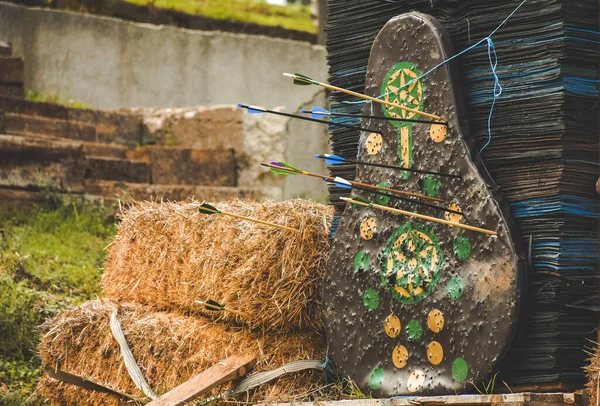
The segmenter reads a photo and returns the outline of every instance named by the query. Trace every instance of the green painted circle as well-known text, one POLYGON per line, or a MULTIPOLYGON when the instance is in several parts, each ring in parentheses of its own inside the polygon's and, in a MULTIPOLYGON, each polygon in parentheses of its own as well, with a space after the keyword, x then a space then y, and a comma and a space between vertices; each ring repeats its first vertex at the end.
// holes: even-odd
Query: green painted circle
POLYGON ((459 299, 462 295, 464 291, 464 282, 462 278, 455 276, 450 279, 447 285, 447 294, 450 299, 454 301, 459 299))
POLYGON ((376 389, 380 388, 384 381, 384 373, 385 375, 383 368, 375 368, 372 372, 369 379, 369 384, 370 388, 375 390, 376 389))
POLYGON ((441 181, 439 176, 433 175, 427 175, 422 182, 422 190, 425 195, 432 197, 436 197, 439 195, 439 191, 441 186, 441 181))
POLYGON ((414 319, 410 321, 409 321, 406 328, 406 331, 408 339, 413 342, 417 342, 421 339, 423 331, 421 324, 418 320, 414 319))
POLYGON ((363 296, 363 302, 366 308, 370 311, 376 310, 379 306, 379 297, 378 292, 374 289, 371 288, 366 290, 363 296))
POLYGON ((469 369, 466 361, 462 358, 457 358, 452 364, 452 375, 454 380, 458 382, 464 382, 468 375, 469 369))
MULTIPOLYGON (((387 206, 391 198, 388 196, 384 196, 379 194, 375 194, 376 198, 375 199, 378 205, 387 206)), ((391 188, 391 187, 390 183, 386 182, 382 182, 377 185, 379 187, 387 188, 391 188)), ((380 192, 384 193, 388 193, 389 192, 383 191, 380 192)))
POLYGON ((370 264, 370 258, 366 252, 364 251, 359 251, 354 258, 354 266, 355 272, 360 273, 361 273, 367 270, 370 264))
POLYGON ((461 260, 465 260, 470 257, 471 251, 471 244, 468 238, 460 236, 456 238, 454 242, 454 252, 457 257, 461 260))
POLYGON ((381 262, 380 276, 383 284, 395 300, 404 304, 414 304, 423 300, 433 291, 440 277, 444 258, 437 236, 433 231, 426 226, 418 223, 406 223, 397 228, 388 239, 385 245, 381 262))
MULTIPOLYGON (((402 61, 390 68, 382 82, 381 94, 384 94, 384 100, 411 108, 419 111, 423 111, 426 90, 422 80, 416 81, 412 88, 404 86, 416 78, 421 76, 421 72, 413 63, 406 61, 402 61), (413 101, 417 101, 416 105, 413 101)), ((386 117, 419 119, 420 114, 414 114, 398 108, 384 106, 382 109, 386 117)), ((398 128, 402 128, 413 124, 394 120, 389 123, 398 128)))

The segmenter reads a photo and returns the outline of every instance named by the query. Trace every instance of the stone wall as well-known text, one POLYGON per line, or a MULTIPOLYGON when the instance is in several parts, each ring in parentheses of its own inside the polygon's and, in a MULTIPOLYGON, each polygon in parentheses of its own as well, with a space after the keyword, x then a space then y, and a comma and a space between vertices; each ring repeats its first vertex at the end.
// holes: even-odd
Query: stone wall
MULTIPOLYGON (((328 77, 324 48, 303 42, 260 36, 227 33, 215 31, 207 32, 129 22, 106 17, 45 9, 29 8, 0 2, 0 39, 13 42, 13 54, 25 58, 25 86, 37 92, 72 99, 94 108, 113 109, 140 107, 168 108, 190 106, 246 103, 269 107, 284 106, 286 111, 291 112, 313 104, 324 105, 326 99, 321 89, 314 87, 294 87, 282 72, 299 72, 322 79, 328 77)), ((315 172, 325 172, 325 165, 310 156, 328 151, 327 127, 311 124, 290 122, 278 139, 272 138, 262 147, 270 159, 282 158, 274 155, 284 146, 282 154, 294 164, 315 172)), ((315 180, 292 178, 282 183, 284 198, 300 196, 325 200, 326 186, 315 180)))

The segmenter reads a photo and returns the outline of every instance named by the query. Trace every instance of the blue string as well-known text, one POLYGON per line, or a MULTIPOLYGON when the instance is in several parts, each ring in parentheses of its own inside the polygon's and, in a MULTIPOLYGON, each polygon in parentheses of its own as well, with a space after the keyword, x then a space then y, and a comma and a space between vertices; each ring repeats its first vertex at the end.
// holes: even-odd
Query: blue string
POLYGON ((502 93, 502 87, 500 83, 499 78, 497 74, 497 69, 498 59, 495 46, 493 40, 489 37, 487 38, 488 48, 488 56, 492 73, 494 80, 493 99, 492 103, 488 117, 487 125, 488 133, 488 139, 485 145, 479 150, 480 155, 486 147, 491 143, 491 121, 495 105, 498 98, 502 93))
MULTIPOLYGON (((491 141, 491 119, 494 107, 497 99, 501 94, 502 90, 496 70, 498 62, 495 46, 492 40, 492 36, 508 22, 512 17, 528 0, 523 0, 489 35, 467 48, 451 57, 443 61, 428 71, 416 78, 411 80, 403 86, 398 88, 396 92, 407 87, 416 82, 424 78, 439 68, 453 60, 472 50, 486 42, 488 46, 488 55, 494 79, 494 96, 488 119, 488 141, 480 151, 480 153, 488 146, 491 141), (492 52, 494 57, 492 60, 492 52)), ((359 101, 342 101, 342 103, 349 104, 358 104, 371 103, 371 111, 373 102, 361 100, 359 101)), ((392 91, 379 95, 377 98, 380 99, 394 92, 392 91)), ((361 134, 361 142, 364 135, 365 134, 361 134)), ((359 154, 361 144, 359 140, 359 154)))
MULTIPOLYGON (((496 28, 486 37, 482 39, 476 43, 451 57, 443 61, 431 69, 420 76, 410 81, 403 86, 398 88, 398 90, 403 89, 409 86, 413 83, 427 76, 442 66, 453 60, 477 47, 490 39, 521 7, 525 4, 527 0, 523 0, 496 28)), ((383 97, 393 92, 391 91, 377 97, 379 98, 383 97)))
POLYGON ((328 366, 329 360, 329 347, 327 347, 326 354, 324 362, 319 366, 322 366, 320 367, 324 369, 328 366))

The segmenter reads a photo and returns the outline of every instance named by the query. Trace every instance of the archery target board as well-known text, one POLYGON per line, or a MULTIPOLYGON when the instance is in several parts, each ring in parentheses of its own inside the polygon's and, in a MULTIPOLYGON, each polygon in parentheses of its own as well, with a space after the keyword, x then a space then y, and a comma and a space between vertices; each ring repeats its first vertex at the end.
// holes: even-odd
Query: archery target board
POLYGON ((352 204, 346 206, 331 249, 324 285, 324 310, 330 354, 341 376, 352 378, 362 390, 375 396, 452 394, 470 389, 492 374, 513 338, 526 268, 520 246, 513 241, 512 225, 503 213, 504 207, 491 193, 485 171, 472 161, 469 143, 463 139, 459 117, 462 108, 457 102, 449 63, 421 79, 413 81, 453 54, 448 37, 441 25, 433 17, 411 12, 393 19, 384 26, 373 43, 366 76, 365 94, 413 108, 418 112, 410 112, 377 104, 365 105, 363 113, 395 118, 427 120, 420 111, 440 116, 449 124, 405 122, 363 119, 363 127, 378 130, 383 134, 365 133, 360 140, 358 160, 423 170, 460 175, 460 179, 361 165, 357 166, 357 181, 404 190, 438 198, 444 202, 429 202, 458 213, 353 190, 353 194, 374 203, 498 232, 495 236, 352 204))

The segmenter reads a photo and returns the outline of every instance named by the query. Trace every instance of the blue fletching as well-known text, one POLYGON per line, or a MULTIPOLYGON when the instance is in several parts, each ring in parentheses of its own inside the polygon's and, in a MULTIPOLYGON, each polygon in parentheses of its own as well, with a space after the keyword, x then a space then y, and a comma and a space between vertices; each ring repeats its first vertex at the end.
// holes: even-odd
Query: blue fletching
POLYGON ((333 182, 335 185, 336 186, 343 189, 352 189, 352 185, 346 180, 342 178, 338 177, 335 177, 333 182))
POLYGON ((335 155, 326 155, 328 154, 325 155, 326 159, 326 164, 331 165, 338 165, 344 163, 345 159, 342 157, 335 155))
POLYGON ((322 116, 327 115, 327 116, 331 114, 330 113, 328 110, 315 106, 314 105, 310 111, 312 119, 313 118, 322 118, 322 116))

